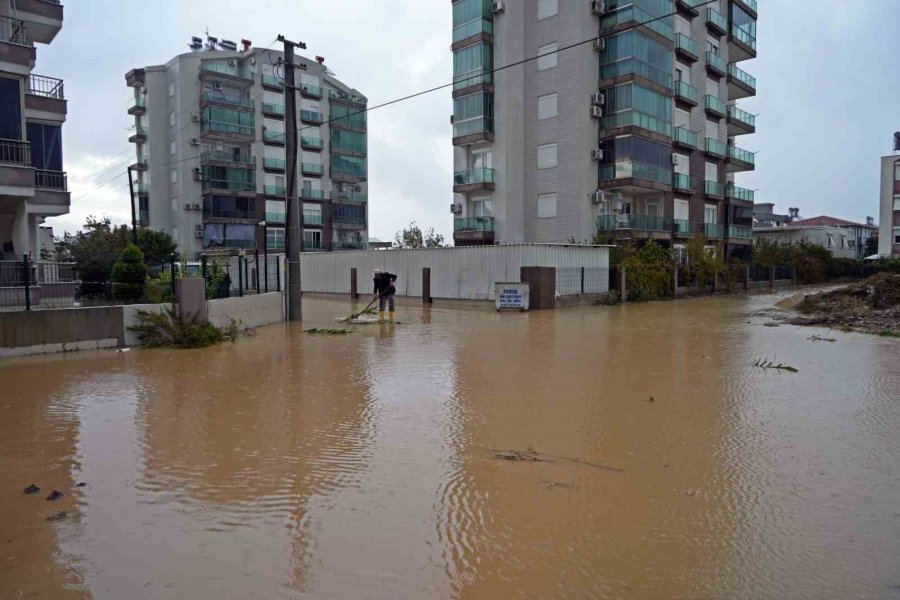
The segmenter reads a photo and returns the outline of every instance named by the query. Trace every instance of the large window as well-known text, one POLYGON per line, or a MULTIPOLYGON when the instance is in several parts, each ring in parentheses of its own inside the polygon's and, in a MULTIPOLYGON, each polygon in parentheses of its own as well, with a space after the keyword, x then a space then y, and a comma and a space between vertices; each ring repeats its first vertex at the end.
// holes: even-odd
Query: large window
POLYGON ((202 112, 202 127, 204 131, 208 130, 229 133, 233 133, 251 136, 255 135, 254 114, 215 106, 206 106, 202 112))
POLYGON ((492 95, 480 92, 454 99, 454 137, 459 137, 481 132, 493 132, 492 95))
POLYGON ((756 20, 743 10, 743 9, 732 3, 732 23, 733 27, 741 31, 746 37, 755 42, 757 35, 757 25, 756 20))
POLYGON ((600 170, 600 180, 606 180, 633 177, 670 185, 672 178, 672 153, 671 146, 637 136, 624 136, 613 139, 602 141, 599 147, 604 151, 604 155, 600 170))
POLYGON ((330 146, 332 150, 344 150, 365 154, 367 150, 365 133, 334 128, 330 128, 330 146))
POLYGON ((548 70, 557 66, 558 62, 557 57, 558 44, 554 42, 538 48, 538 52, 537 67, 538 71, 548 70))
POLYGON ((359 204, 332 204, 332 214, 334 221, 340 223, 366 225, 366 206, 359 204))
POLYGON ((251 169, 235 168, 213 165, 207 165, 203 167, 203 177, 206 186, 215 189, 225 189, 235 191, 255 191, 255 171, 251 169))
POLYGON ((541 20, 558 14, 558 0, 538 0, 538 19, 541 20))
POLYGON ((673 62, 673 51, 661 43, 640 32, 632 30, 606 38, 606 50, 603 54, 601 66, 601 80, 633 73, 654 82, 667 87, 672 87, 673 62))
POLYGON ((331 156, 331 174, 345 175, 357 177, 366 177, 366 164, 364 158, 336 154, 331 156))
POLYGON ((457 42, 481 33, 493 33, 493 20, 492 0, 459 0, 453 4, 453 42, 457 42))
POLYGON ((203 201, 204 213, 207 217, 218 218, 233 218, 256 219, 256 202, 255 198, 215 195, 205 196, 203 201))
POLYGON ((22 140, 22 112, 21 101, 20 80, 4 77, 0 77, 0 138, 11 140, 22 140))
POLYGON ((283 250, 285 247, 285 228, 280 228, 268 227, 266 230, 266 241, 267 249, 272 250, 283 250))
POLYGON ((610 129, 630 125, 639 127, 665 135, 671 135, 672 103, 670 98, 636 84, 631 83, 614 87, 605 91, 607 115, 603 118, 603 129, 610 129))
POLYGON ((556 117, 558 113, 558 95, 555 93, 539 97, 538 102, 538 119, 541 120, 556 117))
POLYGON ((350 107, 335 103, 330 104, 330 113, 329 115, 332 120, 338 119, 337 124, 342 125, 351 126, 360 129, 366 129, 366 114, 362 109, 350 107))
POLYGON ((491 71, 493 67, 492 56, 493 52, 491 44, 478 43, 466 47, 454 53, 454 89, 462 89, 473 85, 488 84, 492 82, 492 76, 491 71))
POLYGON ((28 141, 30 141, 32 166, 37 169, 62 171, 62 157, 61 126, 28 122, 27 127, 28 141))

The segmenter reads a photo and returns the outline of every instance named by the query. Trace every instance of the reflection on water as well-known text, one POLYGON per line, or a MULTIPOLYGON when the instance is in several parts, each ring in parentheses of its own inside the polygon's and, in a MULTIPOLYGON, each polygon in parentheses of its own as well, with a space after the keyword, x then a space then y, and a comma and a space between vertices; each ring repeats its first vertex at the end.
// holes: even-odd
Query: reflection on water
MULTIPOLYGON (((13 360, 0 364, 0 598, 824 598, 896 598, 900 560, 900 446, 892 439, 900 424, 900 342, 832 331, 837 343, 811 342, 812 329, 763 327, 753 312, 772 303, 772 297, 693 300, 524 314, 402 306, 404 325, 360 327, 352 337, 305 336, 296 328, 273 326, 235 344, 194 351, 135 350, 13 360), (748 365, 760 356, 797 366, 798 374, 763 371, 748 365), (506 450, 537 451, 542 462, 500 460, 495 453, 506 450), (55 488, 67 494, 55 503, 43 499, 55 488), (43 489, 33 497, 21 493, 32 481, 43 489), (70 515, 59 522, 45 519, 62 509, 70 515)), ((307 326, 325 325, 348 310, 347 303, 311 298, 306 302, 307 326)))

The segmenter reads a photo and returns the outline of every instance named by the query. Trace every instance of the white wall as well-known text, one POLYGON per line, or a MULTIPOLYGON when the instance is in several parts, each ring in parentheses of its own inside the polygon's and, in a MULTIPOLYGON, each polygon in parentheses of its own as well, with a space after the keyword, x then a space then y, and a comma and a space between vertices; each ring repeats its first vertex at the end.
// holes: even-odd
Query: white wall
POLYGON ((219 327, 226 327, 232 319, 241 323, 242 328, 252 328, 284 321, 284 296, 283 292, 272 292, 254 295, 247 295, 242 297, 226 298, 207 301, 209 322, 219 327))

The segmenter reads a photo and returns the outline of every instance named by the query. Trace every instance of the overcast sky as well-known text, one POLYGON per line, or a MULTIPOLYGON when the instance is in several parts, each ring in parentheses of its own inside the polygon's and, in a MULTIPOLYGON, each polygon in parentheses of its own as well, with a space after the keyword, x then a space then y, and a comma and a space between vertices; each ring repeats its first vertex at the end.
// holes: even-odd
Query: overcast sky
MULTIPOLYGON (((190 36, 205 34, 237 41, 244 37, 265 48, 280 34, 309 44, 305 56, 322 55, 339 79, 368 95, 370 106, 452 81, 451 3, 444 0, 209 0, 84 0, 66 3, 64 28, 50 47, 38 46, 35 73, 65 79, 69 115, 63 132, 64 156, 72 199, 71 214, 47 221, 58 230, 75 231, 88 215, 105 215, 122 222, 130 220, 126 176, 120 175, 135 154, 125 131, 134 121, 125 112, 131 89, 125 87, 124 74, 131 68, 163 63, 186 50, 190 36)), ((756 135, 739 137, 738 146, 758 152, 756 173, 739 174, 738 185, 757 190, 757 201, 775 201, 777 211, 798 205, 803 216, 826 214, 856 220, 877 216, 879 157, 890 153, 892 133, 900 127, 900 75, 892 42, 900 25, 900 0, 861 0, 854 2, 811 0, 760 0, 759 59, 740 64, 758 79, 758 97, 741 101, 740 107, 758 115, 756 135)), ((449 207, 452 197, 451 97, 449 88, 369 113, 369 168, 370 236, 387 240, 412 219, 453 239, 449 207)))

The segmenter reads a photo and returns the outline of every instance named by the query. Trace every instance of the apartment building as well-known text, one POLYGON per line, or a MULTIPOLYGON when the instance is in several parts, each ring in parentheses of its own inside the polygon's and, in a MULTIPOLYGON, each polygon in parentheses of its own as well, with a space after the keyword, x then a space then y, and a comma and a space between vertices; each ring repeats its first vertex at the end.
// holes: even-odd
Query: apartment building
POLYGON ((61 30, 63 21, 63 6, 56 0, 18 0, 0 4, 0 260, 19 260, 26 254, 36 261, 40 256, 41 238, 39 227, 46 218, 68 213, 70 204, 66 174, 63 169, 62 144, 62 126, 66 118, 67 107, 62 80, 34 74, 36 59, 36 44, 50 44, 61 30))
POLYGON ((756 56, 756 0, 618 0, 571 2, 556 0, 458 0, 453 3, 454 102, 453 127, 454 163, 454 240, 457 245, 591 240, 599 232, 614 239, 657 240, 670 247, 682 246, 689 237, 702 233, 729 256, 750 257, 754 192, 737 186, 736 175, 755 168, 755 155, 737 145, 740 137, 755 132, 755 117, 740 108, 737 101, 756 94, 756 79, 737 65, 756 56), (539 59, 494 73, 490 70, 535 56, 539 59), (556 53, 561 48, 588 40, 585 44, 556 53))
MULTIPOLYGON (((204 254, 232 254, 256 250, 285 251, 286 174, 291 165, 286 156, 284 68, 282 51, 255 48, 245 39, 240 45, 210 37, 205 41, 193 37, 189 51, 162 65, 134 69, 126 74, 126 83, 134 90, 127 112, 135 118, 129 139, 136 146, 134 189, 140 225, 172 234, 180 252, 192 257, 204 254)), ((320 56, 312 60, 298 55, 295 59, 298 134, 297 195, 303 200, 304 250, 333 250, 367 248, 368 238, 366 97, 337 79, 320 56)))
POLYGON ((881 157, 880 214, 879 219, 878 254, 882 256, 900 256, 900 154, 896 153, 900 151, 900 132, 895 136, 895 155, 881 157))

